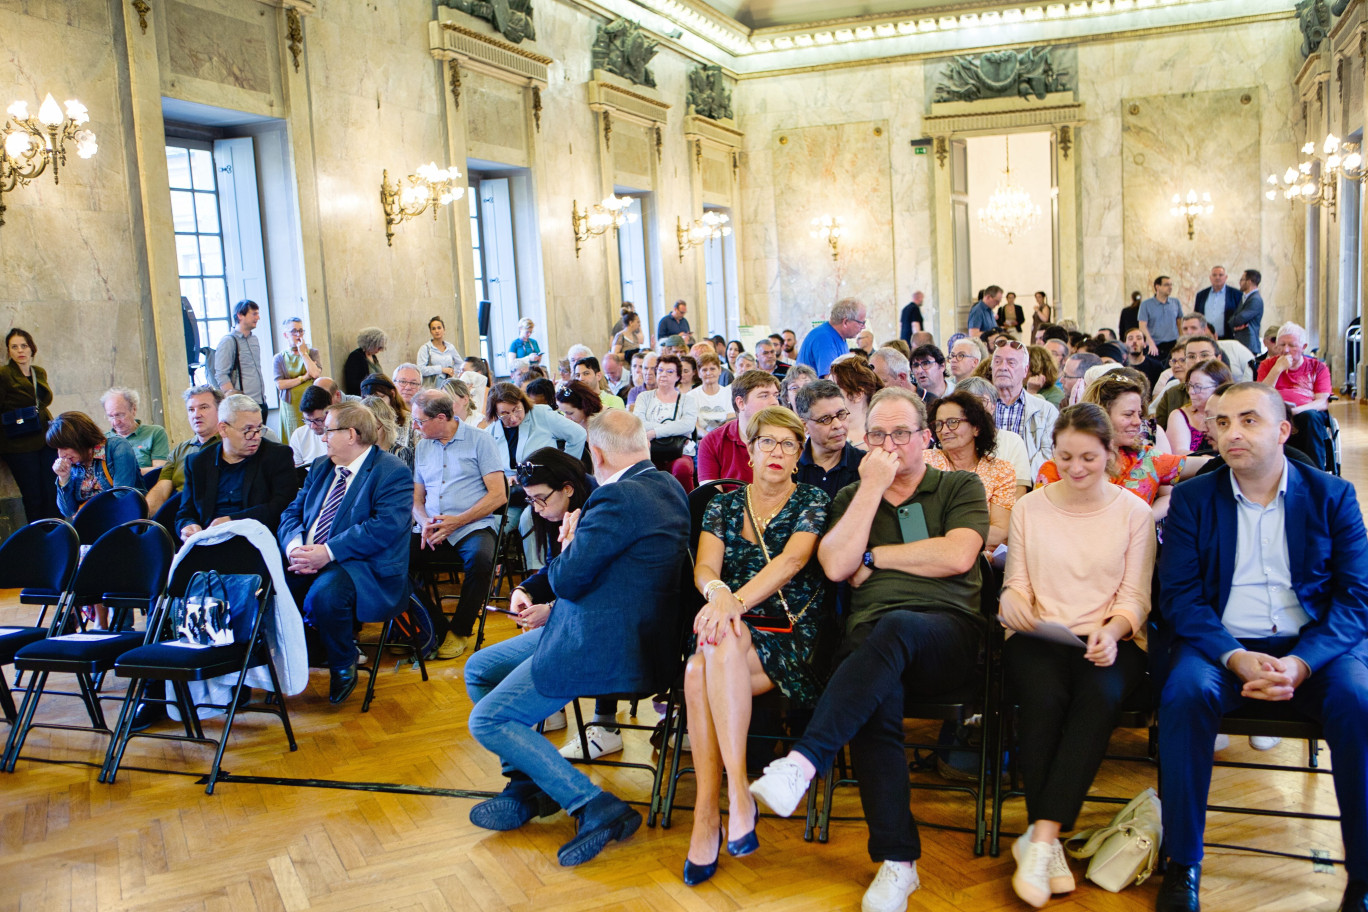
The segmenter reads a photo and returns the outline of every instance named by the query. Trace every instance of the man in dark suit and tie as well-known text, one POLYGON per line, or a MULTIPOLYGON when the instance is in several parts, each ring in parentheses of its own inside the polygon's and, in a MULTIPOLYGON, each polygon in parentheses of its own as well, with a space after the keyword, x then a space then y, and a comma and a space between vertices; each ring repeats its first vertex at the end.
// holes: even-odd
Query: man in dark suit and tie
POLYGON ((1159 719, 1164 846, 1169 863, 1156 905, 1158 912, 1197 911, 1206 808, 1212 770, 1212 746, 1222 715, 1251 701, 1284 702, 1320 723, 1330 748, 1349 880, 1341 910, 1364 912, 1368 881, 1368 576, 1368 540, 1352 484, 1285 458, 1282 447, 1291 430, 1280 395, 1261 383, 1239 383, 1220 396, 1206 421, 1228 466, 1175 487, 1167 519, 1160 568, 1162 617, 1174 637, 1168 675, 1161 692, 1159 719))
POLYGON ((570 513, 562 522, 562 552, 512 594, 509 604, 526 633, 485 648, 468 659, 465 671, 468 692, 475 703, 467 725, 478 742, 500 757, 508 784, 500 795, 471 808, 471 823, 488 830, 511 830, 562 807, 577 819, 577 835, 559 849, 559 862, 567 867, 589 861, 611 841, 626 839, 640 826, 641 814, 575 769, 534 726, 577 697, 657 691, 677 666, 680 643, 677 591, 690 528, 689 511, 683 490, 669 474, 654 469, 645 430, 639 417, 613 408, 592 418, 587 439, 599 485, 581 510, 570 513))
POLYGON ((328 453, 313 463, 296 498, 282 516, 277 535, 287 560, 287 582, 308 623, 317 631, 326 650, 330 674, 329 700, 336 705, 349 697, 357 682, 355 635, 357 622, 382 621, 396 615, 406 602, 413 485, 412 474, 400 459, 375 447, 379 427, 370 411, 358 403, 345 403, 328 408, 323 431, 328 453))
POLYGON ((1257 354, 1261 349, 1260 331, 1262 318, 1264 311, 1264 303, 1259 287, 1261 280, 1261 273, 1255 269, 1247 269, 1241 274, 1239 285, 1242 297, 1237 309, 1228 318, 1230 327, 1233 333, 1231 337, 1240 342, 1252 352, 1257 354))
POLYGON ((227 397, 218 406, 218 442, 210 444, 188 458, 176 527, 182 541, 205 528, 238 519, 256 519, 274 533, 282 514, 297 492, 298 484, 289 447, 262 439, 263 422, 259 405, 249 397, 236 394, 227 397))
POLYGON ((1210 274, 1210 286, 1199 291, 1195 299, 1194 310, 1205 318, 1216 338, 1221 339, 1234 339, 1233 327, 1228 318, 1234 314, 1240 303, 1242 295, 1239 290, 1227 284, 1227 271, 1220 265, 1212 267, 1210 274))

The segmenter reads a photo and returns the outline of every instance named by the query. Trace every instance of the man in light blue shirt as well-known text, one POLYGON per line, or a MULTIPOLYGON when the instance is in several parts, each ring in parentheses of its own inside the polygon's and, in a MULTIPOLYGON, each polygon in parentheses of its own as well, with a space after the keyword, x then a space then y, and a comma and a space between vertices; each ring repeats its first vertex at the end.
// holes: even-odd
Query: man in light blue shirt
POLYGON ((1182 307, 1177 298, 1171 297, 1172 281, 1169 276, 1161 275, 1153 283, 1154 295, 1142 302, 1137 316, 1139 328, 1145 333, 1151 356, 1167 359, 1169 351, 1179 337, 1179 322, 1182 316, 1182 307))
POLYGON ((1003 296, 1003 290, 1000 286, 992 285, 984 290, 982 296, 972 307, 968 317, 968 330, 970 337, 977 339, 986 333, 996 330, 998 326, 995 315, 995 311, 1003 296))
POLYGON ((838 302, 832 307, 828 321, 810 330, 804 338, 798 354, 798 362, 812 368, 819 377, 826 377, 830 370, 831 362, 850 352, 849 340, 859 334, 867 322, 867 309, 861 302, 848 298, 838 302))
POLYGON ((463 578, 457 608, 448 625, 439 611, 432 619, 439 633, 446 627, 436 658, 451 659, 463 654, 489 587, 494 564, 497 528, 501 517, 494 512, 507 505, 507 492, 498 445, 491 437, 455 417, 455 401, 443 391, 425 390, 413 398, 414 416, 422 435, 415 450, 413 515, 417 528, 412 538, 411 563, 415 570, 429 570, 438 565, 462 570, 463 578))

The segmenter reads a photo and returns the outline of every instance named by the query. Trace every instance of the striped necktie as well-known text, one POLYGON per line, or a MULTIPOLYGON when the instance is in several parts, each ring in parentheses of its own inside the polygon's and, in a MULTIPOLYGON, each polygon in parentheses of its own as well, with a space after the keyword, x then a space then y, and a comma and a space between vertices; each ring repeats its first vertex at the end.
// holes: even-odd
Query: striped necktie
POLYGON ((346 480, 351 473, 348 468, 339 467, 336 481, 329 493, 319 517, 313 537, 313 543, 319 545, 326 544, 330 535, 330 529, 336 514, 346 492, 346 480))

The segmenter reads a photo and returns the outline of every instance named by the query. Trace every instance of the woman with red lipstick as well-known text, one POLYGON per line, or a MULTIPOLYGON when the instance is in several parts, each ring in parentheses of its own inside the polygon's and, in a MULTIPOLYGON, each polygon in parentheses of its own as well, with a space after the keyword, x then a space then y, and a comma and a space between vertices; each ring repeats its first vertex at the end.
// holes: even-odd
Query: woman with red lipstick
POLYGON ((1075 885, 1058 836, 1072 827, 1106 750, 1121 704, 1140 681, 1145 669, 1145 630, 1156 549, 1154 524, 1146 504, 1110 483, 1118 435, 1102 406, 1083 402, 1064 409, 1054 428, 1054 461, 1059 481, 1026 495, 1013 508, 999 620, 1011 631, 1004 650, 1007 683, 1018 705, 1019 760, 1024 781, 1030 826, 1012 847, 1018 866, 1011 883, 1018 896, 1038 909, 1054 894, 1071 891, 1075 885), (1086 645, 1068 645, 1031 635, 1044 622, 1065 626, 1086 645))
POLYGON ((796 705, 814 705, 823 679, 815 665, 819 636, 828 617, 830 587, 815 557, 818 540, 826 528, 829 499, 819 488, 792 480, 805 437, 805 426, 790 410, 772 406, 757 412, 746 429, 754 482, 713 498, 706 512, 695 564, 695 584, 708 602, 694 621, 698 649, 686 664, 685 687, 689 735, 698 784, 693 829, 683 872, 686 885, 700 885, 715 872, 723 841, 732 857, 746 856, 758 849, 756 804, 749 794, 745 750, 753 697, 777 688, 796 705), (722 833, 718 794, 724 769, 728 775, 729 833, 722 833))

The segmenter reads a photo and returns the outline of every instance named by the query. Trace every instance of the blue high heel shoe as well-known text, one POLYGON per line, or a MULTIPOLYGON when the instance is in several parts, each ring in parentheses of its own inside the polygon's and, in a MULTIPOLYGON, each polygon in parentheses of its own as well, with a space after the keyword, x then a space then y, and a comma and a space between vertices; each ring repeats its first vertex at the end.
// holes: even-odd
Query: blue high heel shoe
POLYGON ((737 839, 727 841, 727 849, 729 854, 734 857, 743 857, 751 854, 758 850, 759 842, 757 833, 758 819, 758 807, 753 798, 753 803, 755 820, 751 831, 737 839))
POLYGON ((718 867, 722 844, 725 840, 725 830, 719 830, 718 850, 713 862, 706 864, 695 864, 686 856, 683 871, 683 880, 685 884, 692 887, 704 883, 714 875, 718 867))

